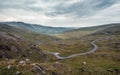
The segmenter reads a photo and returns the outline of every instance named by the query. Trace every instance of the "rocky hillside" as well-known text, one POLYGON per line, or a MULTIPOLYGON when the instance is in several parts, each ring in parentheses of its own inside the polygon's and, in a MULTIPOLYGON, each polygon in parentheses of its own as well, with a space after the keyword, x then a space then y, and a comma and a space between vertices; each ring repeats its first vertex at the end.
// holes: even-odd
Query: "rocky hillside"
POLYGON ((5 25, 2 25, 1 23, 0 28, 0 58, 13 59, 17 59, 28 58, 33 60, 42 61, 46 59, 46 56, 36 44, 31 42, 32 41, 29 41, 25 38, 19 34, 18 33, 22 32, 22 30, 16 29, 16 28, 5 25))

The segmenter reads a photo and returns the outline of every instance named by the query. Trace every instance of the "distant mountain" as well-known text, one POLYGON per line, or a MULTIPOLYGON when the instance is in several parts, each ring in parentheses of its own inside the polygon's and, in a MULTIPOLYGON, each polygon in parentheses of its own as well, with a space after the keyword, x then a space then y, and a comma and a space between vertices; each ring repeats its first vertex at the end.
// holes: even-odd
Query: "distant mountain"
POLYGON ((113 24, 99 25, 100 26, 87 27, 76 29, 67 31, 60 34, 57 34, 56 37, 65 38, 63 39, 75 38, 79 38, 86 35, 95 33, 96 32, 108 29, 109 28, 111 28, 112 31, 112 28, 110 27, 116 27, 114 28, 120 27, 120 23, 115 23, 113 24))
POLYGON ((16 27, 29 30, 37 32, 44 34, 57 34, 70 30, 75 29, 73 28, 68 28, 60 27, 56 27, 44 26, 36 24, 30 24, 22 22, 0 22, 3 24, 7 24, 7 25, 16 27))
POLYGON ((16 27, 8 25, 9 24, 4 24, 0 23, 0 32, 5 32, 9 34, 16 34, 25 38, 26 38, 27 41, 30 41, 36 43, 37 41, 37 43, 41 42, 45 42, 48 41, 46 42, 53 40, 58 40, 58 38, 51 36, 39 33, 29 30, 28 30, 21 28, 16 27))
POLYGON ((120 24, 118 25, 111 26, 105 29, 97 31, 98 32, 93 33, 93 35, 100 35, 104 34, 109 35, 120 35, 120 24))

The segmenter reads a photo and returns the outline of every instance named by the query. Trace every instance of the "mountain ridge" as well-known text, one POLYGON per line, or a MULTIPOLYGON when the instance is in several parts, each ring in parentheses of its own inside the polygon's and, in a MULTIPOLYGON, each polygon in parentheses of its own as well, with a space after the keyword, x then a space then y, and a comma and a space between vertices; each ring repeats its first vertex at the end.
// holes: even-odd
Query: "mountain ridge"
POLYGON ((55 34, 62 33, 62 32, 74 29, 76 28, 73 28, 69 27, 71 28, 63 27, 57 27, 45 26, 36 24, 32 24, 21 22, 0 22, 0 23, 4 24, 8 24, 8 25, 20 28, 29 30, 34 31, 39 33, 48 34, 55 34))
POLYGON ((66 31, 60 34, 54 35, 57 37, 65 39, 73 38, 77 38, 75 37, 79 38, 86 35, 92 34, 99 31, 104 30, 111 27, 116 26, 120 26, 120 23, 114 23, 110 24, 101 25, 97 26, 87 27, 77 29, 66 31), (72 34, 72 35, 71 36, 71 34, 72 34))

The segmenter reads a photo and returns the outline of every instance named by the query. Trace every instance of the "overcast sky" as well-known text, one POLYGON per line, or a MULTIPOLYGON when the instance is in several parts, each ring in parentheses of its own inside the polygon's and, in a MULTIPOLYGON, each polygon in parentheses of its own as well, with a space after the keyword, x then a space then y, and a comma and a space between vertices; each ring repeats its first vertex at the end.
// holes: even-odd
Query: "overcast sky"
POLYGON ((0 0, 0 21, 21 21, 29 23, 45 25, 49 26, 68 27, 83 27, 97 25, 105 24, 110 23, 120 23, 120 0, 0 0))

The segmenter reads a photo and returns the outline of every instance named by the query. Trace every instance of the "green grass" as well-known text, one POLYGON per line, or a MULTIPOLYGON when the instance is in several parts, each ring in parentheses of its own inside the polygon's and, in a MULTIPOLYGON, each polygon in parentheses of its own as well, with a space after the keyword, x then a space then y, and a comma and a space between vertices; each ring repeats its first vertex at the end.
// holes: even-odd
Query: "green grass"
POLYGON ((43 44, 39 47, 43 50, 45 50, 53 52, 57 52, 62 53, 59 55, 64 56, 68 56, 72 54, 76 54, 86 52, 92 49, 92 47, 90 43, 90 41, 86 41, 76 40, 64 40, 64 42, 59 42, 61 41, 55 42, 48 42, 47 44, 43 44))
MULTIPOLYGON (((119 37, 120 37, 119 35, 112 35, 110 39, 106 40, 106 35, 98 35, 90 36, 90 35, 87 37, 83 36, 85 37, 82 39, 78 39, 74 40, 76 39, 69 41, 71 40, 64 40, 64 45, 61 46, 59 43, 50 43, 50 46, 48 43, 45 47, 45 44, 43 48, 42 46, 40 47, 46 50, 48 49, 49 51, 60 52, 62 56, 67 56, 75 53, 79 53, 77 52, 78 50, 76 49, 80 48, 78 49, 84 50, 83 47, 88 48, 88 49, 92 47, 89 44, 90 41, 94 39, 99 39, 99 41, 95 43, 98 45, 98 49, 95 53, 86 55, 84 56, 78 56, 73 58, 62 60, 60 60, 58 61, 64 64, 69 67, 71 71, 70 75, 90 75, 88 74, 95 75, 116 75, 116 73, 115 69, 116 69, 120 70, 120 63, 119 65, 120 61, 119 62, 120 58, 119 52, 120 52, 119 48, 116 48, 115 42, 116 43, 118 43, 120 39, 119 37), (85 65, 81 64, 84 62, 88 63, 85 65), (110 70, 114 72, 112 73, 108 72, 108 70, 110 70), (61 50, 59 49, 63 48, 66 50, 61 50), (82 69, 85 69, 85 72, 82 71, 82 69), (72 45, 76 47, 71 47, 72 45), (82 45, 78 47, 77 45, 82 45), (89 40, 87 41, 83 41, 84 40, 89 40), (66 46, 67 48, 63 47, 66 46), (85 46, 84 43, 84 42, 85 42, 85 46), (80 43, 77 43, 78 42, 80 43)), ((49 57, 54 58, 53 60, 54 60, 53 62, 57 60, 52 56, 49 57)), ((79 52, 81 52, 80 50, 79 52)))
POLYGON ((106 74, 111 75, 116 75, 115 73, 114 69, 116 69, 120 70, 120 66, 119 62, 120 64, 119 58, 120 60, 119 56, 120 57, 118 48, 115 48, 112 46, 109 45, 116 42, 118 42, 119 37, 117 36, 112 36, 112 38, 111 39, 107 41, 108 40, 104 40, 101 36, 102 40, 101 39, 98 43, 97 41, 98 47, 99 45, 98 51, 93 54, 92 54, 85 56, 80 56, 69 59, 59 61, 69 66, 72 70, 72 71, 71 75, 80 75, 78 74, 85 75, 90 75, 87 73, 91 72, 92 74, 93 75, 97 75, 95 74, 100 75, 108 75, 106 74), (83 73, 80 71, 80 67, 81 68, 84 67, 87 69, 85 73, 83 73), (114 73, 112 74, 107 71, 108 69, 109 71, 109 69, 113 71, 114 71, 114 73), (86 65, 82 65, 82 62, 86 62, 87 63, 86 65))

